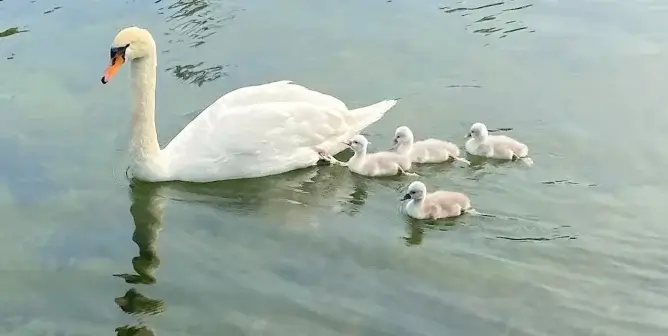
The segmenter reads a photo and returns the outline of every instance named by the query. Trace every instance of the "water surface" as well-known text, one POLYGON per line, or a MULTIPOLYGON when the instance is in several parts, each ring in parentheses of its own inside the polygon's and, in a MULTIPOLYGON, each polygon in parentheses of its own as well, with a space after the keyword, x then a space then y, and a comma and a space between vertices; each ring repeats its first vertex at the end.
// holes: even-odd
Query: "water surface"
POLYGON ((0 155, 1 269, 0 329, 4 335, 396 335, 665 335, 668 331, 668 276, 665 168, 668 164, 665 89, 668 85, 668 4, 657 0, 634 1, 534 0, 498 1, 299 1, 136 1, 75 4, 44 0, 0 0, 0 155), (127 24, 150 28, 159 46, 157 125, 163 146, 191 119, 222 94, 238 87, 285 79, 337 96, 353 108, 396 96, 404 99, 366 132, 374 150, 387 149, 396 126, 409 125, 419 138, 438 137, 461 143, 470 124, 479 120, 493 127, 513 127, 512 134, 530 145, 535 164, 530 170, 513 164, 440 165, 417 168, 428 187, 467 191, 478 210, 496 217, 471 217, 431 224, 409 221, 397 213, 397 201, 410 178, 376 180, 355 176, 340 167, 318 167, 266 178, 205 184, 131 184, 124 177, 129 126, 129 85, 125 68, 110 85, 99 85, 113 35, 127 24))

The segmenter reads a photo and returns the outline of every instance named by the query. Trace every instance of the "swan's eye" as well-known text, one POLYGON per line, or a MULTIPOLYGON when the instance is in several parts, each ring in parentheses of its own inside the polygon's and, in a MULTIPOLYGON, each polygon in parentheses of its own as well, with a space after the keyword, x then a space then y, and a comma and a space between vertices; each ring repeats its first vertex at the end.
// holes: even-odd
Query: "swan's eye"
POLYGON ((126 49, 131 45, 129 44, 126 45, 121 47, 112 47, 110 50, 110 58, 114 63, 114 60, 118 58, 116 57, 121 57, 125 61, 125 57, 126 49))

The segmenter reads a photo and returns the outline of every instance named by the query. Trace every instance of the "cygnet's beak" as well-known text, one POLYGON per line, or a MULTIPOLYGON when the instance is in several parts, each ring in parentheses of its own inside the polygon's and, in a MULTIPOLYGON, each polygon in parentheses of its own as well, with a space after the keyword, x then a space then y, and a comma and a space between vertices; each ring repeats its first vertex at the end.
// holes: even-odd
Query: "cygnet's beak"
POLYGON ((349 147, 351 147, 351 143, 349 142, 342 142, 343 144, 349 147))
POLYGON ((402 201, 408 200, 412 198, 411 197, 410 194, 406 193, 408 194, 405 194, 401 200, 402 201))
POLYGON ((470 138, 471 136, 471 132, 468 132, 465 136, 465 138, 470 138))
POLYGON ((128 47, 115 47, 110 49, 110 63, 106 69, 101 79, 102 84, 107 84, 125 62, 125 49, 128 47))

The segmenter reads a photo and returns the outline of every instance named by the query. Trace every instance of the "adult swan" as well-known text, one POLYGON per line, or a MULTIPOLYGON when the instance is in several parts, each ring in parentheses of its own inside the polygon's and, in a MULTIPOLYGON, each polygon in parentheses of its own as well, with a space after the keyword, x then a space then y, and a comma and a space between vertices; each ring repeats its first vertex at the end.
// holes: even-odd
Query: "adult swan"
POLYGON ((110 52, 110 63, 101 80, 103 84, 107 83, 124 63, 130 61, 133 97, 132 108, 132 130, 130 148, 130 173, 137 179, 153 182, 168 181, 178 181, 205 182, 272 175, 314 165, 321 159, 337 162, 332 156, 346 148, 345 142, 379 119, 396 104, 397 100, 386 100, 366 107, 350 110, 339 99, 306 88, 288 81, 280 81, 237 89, 224 95, 207 108, 184 128, 162 151, 158 143, 155 122, 155 100, 157 59, 155 42, 148 30, 135 27, 128 27, 120 31, 114 39, 110 52))

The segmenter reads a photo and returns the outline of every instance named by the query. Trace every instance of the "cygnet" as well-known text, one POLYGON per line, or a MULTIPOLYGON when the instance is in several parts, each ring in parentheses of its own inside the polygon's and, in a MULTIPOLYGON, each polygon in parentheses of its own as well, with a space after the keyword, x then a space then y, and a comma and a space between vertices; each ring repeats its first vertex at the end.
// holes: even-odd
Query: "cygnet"
POLYGON ((411 161, 406 157, 394 152, 385 152, 367 153, 367 149, 369 144, 368 140, 362 135, 356 135, 347 142, 343 142, 354 151, 354 155, 345 164, 351 171, 358 174, 372 177, 387 176, 392 176, 402 174, 412 176, 419 176, 416 174, 408 171, 411 167, 411 161))
POLYGON ((490 135, 486 126, 482 123, 477 122, 472 125, 469 132, 465 138, 470 138, 465 144, 465 149, 469 154, 479 156, 496 159, 509 160, 521 160, 529 166, 533 164, 533 160, 528 157, 529 149, 526 145, 510 137, 503 135, 490 135))
POLYGON ((408 187, 407 192, 401 201, 409 200, 404 207, 405 213, 409 216, 416 219, 439 219, 459 216, 466 212, 475 213, 471 205, 470 199, 464 193, 449 191, 437 191, 432 193, 428 193, 425 184, 419 181, 414 181, 408 187))
POLYGON ((401 126, 396 129, 393 142, 397 153, 404 155, 408 155, 411 161, 417 163, 440 163, 448 161, 458 161, 470 165, 469 161, 463 158, 459 157, 460 153, 458 146, 450 142, 431 138, 424 140, 415 142, 413 132, 406 126, 401 126))

